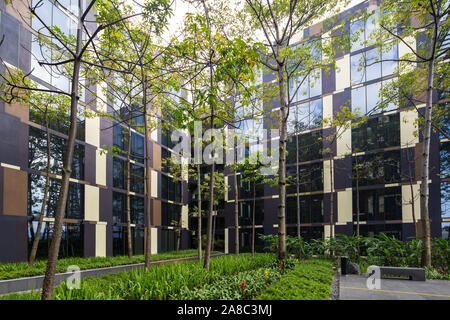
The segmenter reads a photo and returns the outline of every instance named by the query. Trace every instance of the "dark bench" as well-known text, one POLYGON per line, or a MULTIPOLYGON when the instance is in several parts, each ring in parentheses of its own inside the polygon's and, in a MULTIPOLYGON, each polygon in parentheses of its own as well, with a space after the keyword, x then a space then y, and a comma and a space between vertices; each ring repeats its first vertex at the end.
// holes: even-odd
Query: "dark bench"
POLYGON ((391 276, 407 276, 410 280, 417 281, 425 281, 426 279, 425 273, 425 269, 421 268, 417 268, 397 267, 392 267, 380 266, 379 269, 380 267, 381 278, 385 278, 391 276))

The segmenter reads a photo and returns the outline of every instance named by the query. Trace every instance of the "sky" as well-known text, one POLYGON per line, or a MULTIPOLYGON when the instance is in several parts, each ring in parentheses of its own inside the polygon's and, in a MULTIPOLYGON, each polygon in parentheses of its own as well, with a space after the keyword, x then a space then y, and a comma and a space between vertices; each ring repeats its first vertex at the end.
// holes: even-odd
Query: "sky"
MULTIPOLYGON (((174 35, 176 35, 179 28, 184 19, 183 20, 184 15, 188 12, 194 12, 195 8, 185 0, 174 0, 173 11, 174 15, 170 18, 168 30, 165 37, 169 38, 174 35)), ((343 9, 339 11, 343 11, 346 9, 356 5, 365 1, 366 0, 351 0, 347 6, 342 8, 343 9)), ((132 4, 134 0, 125 0, 132 4)), ((318 22, 323 19, 322 17, 318 22)), ((209 1, 215 1, 211 0, 209 1)))

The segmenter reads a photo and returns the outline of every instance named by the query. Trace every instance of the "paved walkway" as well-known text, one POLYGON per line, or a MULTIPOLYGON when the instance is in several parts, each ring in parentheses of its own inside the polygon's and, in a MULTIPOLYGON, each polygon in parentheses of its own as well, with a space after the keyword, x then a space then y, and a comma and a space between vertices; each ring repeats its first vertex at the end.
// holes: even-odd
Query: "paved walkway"
POLYGON ((342 300, 450 300, 450 281, 440 280, 413 281, 409 280, 387 279, 381 279, 381 289, 368 289, 366 286, 366 276, 350 275, 339 275, 339 299, 342 300))

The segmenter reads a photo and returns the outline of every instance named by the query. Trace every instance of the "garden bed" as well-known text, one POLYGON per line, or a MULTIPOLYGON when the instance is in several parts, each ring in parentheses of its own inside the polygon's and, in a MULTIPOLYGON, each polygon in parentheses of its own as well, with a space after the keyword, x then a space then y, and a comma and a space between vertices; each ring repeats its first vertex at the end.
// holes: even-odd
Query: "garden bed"
MULTIPOLYGON (((90 257, 86 258, 82 257, 68 258, 63 258, 58 260, 56 272, 58 273, 62 273, 66 272, 68 267, 74 265, 78 266, 82 270, 94 269, 118 266, 138 264, 145 262, 145 255, 138 255, 131 258, 127 256, 103 257, 90 257)), ((29 267, 27 262, 13 263, 0 263, 0 280, 15 279, 19 278, 37 276, 45 274, 47 260, 37 260, 32 268, 29 267)), ((198 252, 197 250, 181 250, 177 255, 176 251, 156 254, 151 256, 151 261, 159 261, 196 256, 198 252)))
MULTIPOLYGON (((210 271, 205 270, 202 263, 195 261, 187 261, 157 266, 144 271, 144 269, 99 277, 86 279, 81 282, 81 288, 72 290, 68 289, 65 282, 55 289, 53 299, 70 300, 142 300, 159 299, 163 300, 173 298, 180 292, 184 292, 210 284, 245 271, 260 269, 270 264, 274 259, 274 254, 256 254, 253 259, 250 254, 242 254, 238 256, 230 255, 217 257, 210 261, 210 271)), ((5 300, 26 299, 40 299, 39 291, 21 294, 14 294, 0 297, 5 300)))

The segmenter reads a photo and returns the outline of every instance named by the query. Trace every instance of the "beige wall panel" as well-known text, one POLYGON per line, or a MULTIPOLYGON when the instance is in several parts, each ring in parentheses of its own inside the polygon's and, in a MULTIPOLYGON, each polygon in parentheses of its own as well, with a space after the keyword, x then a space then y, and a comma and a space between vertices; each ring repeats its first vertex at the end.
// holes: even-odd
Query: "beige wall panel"
POLYGON ((414 134, 417 129, 415 122, 418 116, 417 111, 413 110, 403 111, 400 114, 400 131, 401 147, 406 147, 408 144, 408 147, 414 147, 419 141, 418 136, 414 134))
POLYGON ((330 95, 323 97, 323 119, 327 119, 332 120, 333 114, 333 96, 331 93, 330 95))
MULTIPOLYGON (((326 160, 324 161, 323 162, 323 169, 324 175, 323 173, 324 179, 324 192, 328 193, 331 192, 331 183, 332 181, 333 183, 333 188, 334 190, 334 181, 335 180, 331 181, 332 177, 331 175, 330 177, 330 160, 326 160)), ((333 175, 334 177, 334 174, 333 175)))
POLYGON ((156 144, 153 144, 153 168, 157 170, 161 170, 161 146, 156 144))
POLYGON ((26 172, 8 168, 3 168, 3 175, 4 179, 3 183, 3 214, 8 215, 23 216, 27 216, 27 202, 28 180, 27 174, 26 172))
POLYGON ((413 194, 411 198, 411 190, 410 185, 402 185, 402 221, 411 223, 414 221, 413 218, 411 200, 415 201, 414 202, 414 206, 415 216, 416 222, 420 217, 420 184, 416 184, 418 185, 413 185, 413 194))
POLYGON ((94 186, 86 185, 85 186, 85 220, 90 221, 99 221, 99 188, 94 186))
POLYGON ((101 155, 100 153, 100 149, 96 149, 96 183, 99 185, 106 186, 107 182, 106 181, 106 154, 101 155))
MULTIPOLYGON (((405 37, 404 42, 399 40, 398 49, 399 58, 403 58, 407 54, 412 53, 412 50, 409 48, 416 48, 416 43, 414 38, 412 37, 405 37)), ((402 66, 399 71, 402 74, 406 73, 411 71, 411 70, 414 66, 411 64, 404 65, 406 64, 402 63, 401 64, 402 66)))
POLYGON ((96 234, 95 238, 96 240, 95 249, 96 247, 95 252, 96 257, 106 257, 106 222, 101 222, 96 224, 96 234))
POLYGON ((97 95, 98 99, 96 101, 96 108, 98 111, 102 111, 106 112, 107 111, 107 107, 105 102, 107 101, 106 93, 105 91, 106 87, 107 87, 105 82, 100 82, 102 83, 97 84, 97 95))
POLYGON ((324 225, 324 238, 326 239, 330 239, 330 227, 332 226, 328 225, 324 225))
POLYGON ((151 252, 152 254, 156 254, 157 253, 158 243, 158 235, 157 228, 151 228, 151 252))
POLYGON ((97 147, 100 147, 100 118, 96 117, 97 118, 86 118, 85 125, 86 139, 86 143, 90 144, 97 147))
POLYGON ((229 252, 229 229, 227 228, 225 228, 224 233, 224 238, 225 254, 228 254, 229 252))
POLYGON ((183 207, 182 205, 182 212, 181 210, 182 218, 181 216, 182 222, 182 228, 184 228, 188 229, 188 222, 189 210, 188 205, 184 205, 183 207))
POLYGON ((343 191, 341 191, 337 193, 338 217, 338 222, 341 223, 352 222, 353 203, 352 198, 352 189, 350 188, 343 191))
POLYGON ((351 55, 347 54, 340 59, 336 61, 336 91, 339 91, 344 89, 350 87, 350 56, 351 55))
POLYGON ((350 127, 350 123, 348 127, 337 137, 336 144, 337 150, 336 148, 337 154, 337 156, 340 157, 345 156, 351 154, 352 146, 351 125, 350 127))
POLYGON ((158 174, 156 171, 152 170, 151 173, 151 197, 156 198, 158 197, 158 174))

